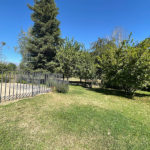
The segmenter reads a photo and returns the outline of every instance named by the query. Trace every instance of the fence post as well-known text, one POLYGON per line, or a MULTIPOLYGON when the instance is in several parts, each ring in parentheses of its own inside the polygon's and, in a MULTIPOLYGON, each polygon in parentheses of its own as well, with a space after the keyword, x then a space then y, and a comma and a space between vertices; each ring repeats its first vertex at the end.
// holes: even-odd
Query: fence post
POLYGON ((11 96, 11 73, 9 73, 9 96, 8 100, 10 101, 11 97, 10 94, 11 96))
MULTIPOLYGON (((46 82, 48 81, 48 75, 47 73, 46 82)), ((48 90, 48 89, 47 85, 46 88, 46 94, 48 90)))
POLYGON ((19 94, 20 98, 19 96, 20 99, 22 97, 21 88, 21 73, 19 74, 20 76, 20 80, 19 78, 20 84, 20 96, 19 94))
POLYGON ((5 79, 5 102, 6 100, 6 96, 7 92, 6 94, 7 90, 7 74, 6 72, 5 79))
POLYGON ((2 100, 2 90, 3 78, 3 73, 2 71, 1 78, 1 83, 0 96, 0 104, 2 100))
POLYGON ((18 74, 16 72, 16 80, 17 84, 16 91, 16 100, 18 97, 18 74))
POLYGON ((26 79, 25 84, 25 97, 27 97, 27 90, 28 78, 27 74, 25 72, 25 81, 26 79))
POLYGON ((30 94, 31 90, 30 88, 32 87, 30 86, 32 82, 31 74, 28 73, 29 79, 29 96, 31 96, 31 92, 30 94))
POLYGON ((23 95, 22 93, 23 96, 22 97, 24 98, 24 71, 22 75, 23 77, 23 81, 22 79, 23 83, 22 81, 23 91, 23 95))
POLYGON ((38 91, 39 91, 38 93, 40 94, 40 82, 41 78, 41 74, 39 72, 39 87, 38 91))
POLYGON ((15 84, 15 78, 16 76, 14 71, 13 78, 13 98, 14 100, 14 96, 15 84))
POLYGON ((33 88, 34 76, 34 72, 32 75, 32 98, 34 96, 33 93, 33 88))

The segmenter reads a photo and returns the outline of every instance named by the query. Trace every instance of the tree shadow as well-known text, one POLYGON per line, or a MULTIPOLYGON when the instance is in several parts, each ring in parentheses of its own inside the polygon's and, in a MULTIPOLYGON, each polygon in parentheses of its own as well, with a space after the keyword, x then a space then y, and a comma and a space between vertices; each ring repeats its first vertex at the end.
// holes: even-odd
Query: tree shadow
POLYGON ((99 93, 106 95, 110 95, 122 97, 130 99, 133 99, 135 97, 140 97, 138 98, 145 97, 150 97, 150 94, 135 93, 134 97, 133 97, 129 95, 125 95, 127 94, 123 91, 115 89, 111 89, 97 88, 93 88, 89 89, 89 90, 99 93))

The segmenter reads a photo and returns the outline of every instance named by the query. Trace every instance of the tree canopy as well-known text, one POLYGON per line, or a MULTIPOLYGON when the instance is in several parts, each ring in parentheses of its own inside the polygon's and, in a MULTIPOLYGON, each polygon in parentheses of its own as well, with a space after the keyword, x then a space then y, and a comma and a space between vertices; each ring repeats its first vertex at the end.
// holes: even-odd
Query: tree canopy
POLYGON ((0 60, 1 62, 3 58, 2 54, 2 50, 3 46, 7 45, 6 44, 5 42, 0 42, 0 60))
POLYGON ((78 53, 80 53, 83 49, 83 45, 80 43, 76 41, 72 38, 71 40, 68 38, 66 38, 60 48, 57 52, 55 60, 56 62, 56 66, 57 66, 55 70, 55 71, 63 74, 66 78, 71 78, 69 77, 75 76, 76 70, 76 66, 78 59, 78 55, 79 57, 78 53))
POLYGON ((58 8, 57 8, 55 3, 54 0, 35 0, 35 2, 34 6, 28 5, 28 6, 33 12, 31 17, 34 23, 34 24, 31 31, 31 35, 28 41, 27 51, 29 52, 31 57, 31 62, 30 60, 29 64, 32 69, 42 69, 47 70, 48 68, 47 64, 53 60, 56 54, 56 51, 59 47, 61 42, 59 25, 60 23, 57 19, 58 12, 58 8))
POLYGON ((132 40, 130 35, 128 40, 124 40, 119 48, 115 48, 107 49, 102 55, 97 57, 99 63, 98 64, 99 67, 102 71, 101 79, 102 79, 104 85, 110 87, 123 89, 127 94, 133 95, 136 90, 141 87, 146 85, 146 83, 149 83, 150 77, 149 78, 150 70, 150 39, 147 39, 141 42, 137 45, 133 42, 133 38, 132 40))
POLYGON ((58 11, 54 0, 35 0, 34 6, 27 5, 33 12, 31 18, 34 23, 32 28, 26 33, 22 30, 19 36, 19 51, 21 54, 23 59, 20 65, 20 68, 28 70, 44 70, 56 73, 60 73, 64 75, 65 78, 76 77, 78 78, 92 81, 94 79, 98 79, 101 81, 101 85, 105 87, 115 88, 123 90, 127 93, 125 94, 133 95, 137 89, 139 89, 150 84, 150 38, 147 38, 137 44, 131 37, 131 34, 126 40, 124 30, 121 28, 115 28, 109 38, 98 38, 98 40, 92 43, 90 51, 85 48, 84 45, 77 41, 72 38, 72 39, 67 38, 63 39, 60 36, 60 29, 59 27, 60 23, 57 19, 58 11))

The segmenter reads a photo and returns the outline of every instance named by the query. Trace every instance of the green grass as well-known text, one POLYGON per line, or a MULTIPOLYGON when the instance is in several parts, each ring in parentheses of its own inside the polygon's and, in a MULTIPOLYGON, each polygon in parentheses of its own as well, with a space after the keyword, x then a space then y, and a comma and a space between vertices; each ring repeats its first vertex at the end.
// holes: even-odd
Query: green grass
POLYGON ((5 105, 0 105, 0 149, 3 150, 26 150, 65 150, 71 149, 75 150, 82 150, 86 149, 91 150, 150 150, 150 93, 138 91, 134 100, 124 97, 123 93, 113 90, 95 89, 91 90, 76 86, 71 86, 69 94, 63 94, 53 93, 42 95, 29 99, 27 99, 5 105))

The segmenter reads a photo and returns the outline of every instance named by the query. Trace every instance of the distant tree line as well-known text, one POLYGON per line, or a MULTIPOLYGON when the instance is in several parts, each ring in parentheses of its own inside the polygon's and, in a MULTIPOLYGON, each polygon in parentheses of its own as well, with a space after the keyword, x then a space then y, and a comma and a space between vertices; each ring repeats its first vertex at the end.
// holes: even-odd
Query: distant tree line
POLYGON ((60 22, 56 18, 58 14, 58 8, 57 8, 54 0, 35 0, 34 6, 27 5, 33 12, 31 18, 34 23, 33 27, 26 33, 22 31, 19 36, 19 44, 18 49, 22 56, 22 61, 19 67, 25 70, 40 70, 49 71, 53 73, 62 73, 64 76, 64 78, 76 77, 80 79, 80 80, 84 79, 85 81, 99 79, 103 87, 117 88, 118 89, 123 90, 129 95, 134 95, 135 91, 144 87, 147 87, 150 81, 150 39, 148 38, 138 43, 135 43, 130 34, 128 38, 123 37, 122 30, 118 29, 114 30, 112 36, 108 38, 98 38, 97 42, 93 42, 90 50, 86 50, 83 44, 73 39, 66 38, 62 39, 60 36, 60 30, 59 26, 60 22))
POLYGON ((16 64, 12 63, 10 63, 0 62, 0 72, 11 71, 16 71, 17 69, 17 68, 16 64))
POLYGON ((3 47, 7 44, 4 42, 0 42, 0 72, 5 71, 16 71, 17 69, 17 68, 16 64, 12 63, 8 63, 3 61, 3 56, 2 51, 3 47))
POLYGON ((0 42, 0 61, 1 63, 3 58, 2 51, 3 47, 7 44, 4 42, 0 42))

